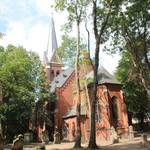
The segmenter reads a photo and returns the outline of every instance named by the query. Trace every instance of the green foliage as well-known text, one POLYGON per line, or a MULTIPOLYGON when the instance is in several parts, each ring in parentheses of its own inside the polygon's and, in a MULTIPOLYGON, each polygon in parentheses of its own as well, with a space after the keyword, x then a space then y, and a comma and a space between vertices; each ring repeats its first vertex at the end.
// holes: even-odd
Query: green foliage
POLYGON ((134 67, 132 62, 131 57, 127 51, 125 50, 123 51, 122 52, 122 57, 119 63, 119 65, 117 69, 116 75, 117 79, 121 81, 123 84, 123 89, 125 94, 126 102, 128 110, 129 113, 132 114, 132 117, 137 118, 140 122, 142 118, 148 119, 147 116, 150 111, 150 102, 149 102, 147 94, 142 84, 139 79, 138 75, 134 67))
MULTIPOLYGON (((118 10, 113 17, 113 23, 111 26, 111 31, 113 34, 112 38, 114 39, 114 43, 112 44, 118 44, 115 46, 119 47, 117 46, 123 47, 126 45, 127 41, 126 37, 127 38, 131 38, 133 43, 134 41, 136 45, 141 44, 139 41, 139 39, 142 43, 142 39, 145 40, 145 37, 148 41, 149 37, 147 34, 149 32, 148 28, 150 19, 149 14, 149 7, 150 1, 148 0, 143 1, 141 0, 120 0, 120 1, 119 5, 114 4, 117 6, 118 6, 118 10), (142 2, 142 6, 141 4, 142 2), (144 33, 145 32, 147 33, 144 33), (147 35, 144 35, 145 34, 147 35), (121 45, 122 43, 122 46, 121 45)), ((148 42, 147 40, 146 42, 148 42)))
MULTIPOLYGON (((63 64, 64 64, 65 67, 74 67, 76 54, 76 43, 77 45, 76 40, 74 37, 70 37, 67 35, 63 35, 62 37, 62 41, 61 46, 57 49, 58 55, 59 55, 61 59, 63 64)), ((85 48, 85 45, 83 44, 82 43, 80 47, 81 49, 85 48)))
POLYGON ((69 13, 68 17, 68 21, 71 22, 68 24, 72 25, 73 22, 78 20, 78 21, 82 22, 81 21, 85 16, 86 14, 85 13, 86 7, 90 1, 88 0, 55 0, 55 6, 56 10, 64 11, 65 10, 69 13))
POLYGON ((122 50, 121 61, 120 59, 119 64, 117 68, 116 76, 119 81, 126 82, 128 79, 128 77, 129 79, 132 73, 133 68, 134 69, 132 65, 131 64, 131 60, 129 54, 125 49, 123 52, 122 50))
MULTIPOLYGON (((150 40, 149 34, 150 34, 149 26, 150 20, 150 7, 149 9, 150 1, 148 0, 143 1, 141 0, 121 0, 118 9, 119 11, 114 15, 113 20, 114 20, 111 26, 111 32, 112 38, 111 36, 112 41, 111 44, 112 48, 111 52, 116 52, 117 50, 121 51, 125 48, 126 48, 131 56, 131 60, 134 62, 133 64, 137 71, 139 77, 142 82, 142 83, 148 94, 150 97, 150 59, 149 54, 150 56, 150 50, 149 46, 150 40)), ((110 46, 108 50, 110 51, 110 46)))
POLYGON ((11 137, 18 133, 25 132, 28 128, 28 121, 30 117, 31 113, 32 105, 36 102, 34 101, 38 100, 40 97, 41 99, 47 96, 47 90, 44 84, 45 83, 45 79, 43 69, 39 58, 36 54, 32 52, 28 52, 22 47, 16 47, 12 45, 8 45, 6 49, 0 47, 0 85, 2 102, 0 106, 0 118, 3 122, 3 125, 5 130, 4 132, 11 137))

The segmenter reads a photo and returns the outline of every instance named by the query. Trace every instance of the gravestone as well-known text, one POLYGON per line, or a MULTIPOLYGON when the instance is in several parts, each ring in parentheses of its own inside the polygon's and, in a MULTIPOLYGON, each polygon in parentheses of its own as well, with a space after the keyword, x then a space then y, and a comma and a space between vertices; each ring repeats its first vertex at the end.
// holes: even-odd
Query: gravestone
POLYGON ((144 145, 148 143, 147 136, 146 134, 143 134, 141 135, 142 139, 142 144, 144 145))
POLYGON ((23 135, 19 134, 21 135, 18 135, 18 137, 14 139, 13 144, 11 150, 23 150, 24 142, 23 135))
POLYGON ((132 140, 134 139, 134 135, 133 126, 131 124, 129 127, 129 139, 132 140))
POLYGON ((54 140, 53 144, 60 144, 61 143, 60 134, 57 130, 54 134, 54 140))
POLYGON ((26 144, 30 143, 33 139, 33 134, 31 133, 25 133, 24 136, 24 141, 26 144))
POLYGON ((43 138, 45 143, 48 144, 49 142, 48 131, 44 131, 43 134, 43 138))
POLYGON ((114 127, 113 126, 111 127, 112 139, 114 144, 117 143, 119 143, 119 139, 116 131, 114 127))

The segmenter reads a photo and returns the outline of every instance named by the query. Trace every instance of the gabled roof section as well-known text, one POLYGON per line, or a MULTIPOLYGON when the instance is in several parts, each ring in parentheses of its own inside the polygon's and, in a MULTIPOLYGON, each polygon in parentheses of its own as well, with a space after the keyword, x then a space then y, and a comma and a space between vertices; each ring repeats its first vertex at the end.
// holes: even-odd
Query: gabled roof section
MULTIPOLYGON (((113 84, 122 84, 114 78, 102 65, 98 70, 98 84, 110 83, 113 84)), ((94 72, 92 71, 87 74, 87 78, 92 78, 93 80, 94 72)))
POLYGON ((62 87, 65 83, 67 80, 71 75, 74 71, 74 69, 70 68, 66 70, 65 70, 60 73, 61 74, 54 78, 54 79, 51 84, 51 89, 50 90, 52 93, 56 91, 54 90, 59 87, 62 87))

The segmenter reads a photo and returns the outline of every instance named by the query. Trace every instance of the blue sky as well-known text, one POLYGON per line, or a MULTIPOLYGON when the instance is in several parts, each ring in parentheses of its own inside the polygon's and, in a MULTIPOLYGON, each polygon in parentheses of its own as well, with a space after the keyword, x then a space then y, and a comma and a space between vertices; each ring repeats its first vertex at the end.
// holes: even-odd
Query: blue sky
MULTIPOLYGON (((6 35, 3 40, 0 40, 0 45, 6 46, 11 43, 17 46, 20 45, 24 46, 27 49, 35 51, 42 57, 43 52, 46 48, 48 37, 49 26, 50 20, 50 15, 52 11, 50 6, 52 5, 53 1, 54 0, 0 0, 0 32, 2 32, 6 34, 6 35)), ((58 35, 58 39, 60 42, 61 33, 59 32, 61 27, 61 22, 59 22, 59 19, 56 19, 56 31, 58 35)), ((54 18, 58 18, 59 14, 54 13, 54 18)))
POLYGON ((9 0, 1 0, 0 3, 0 20, 1 18, 0 22, 2 26, 0 26, 0 30, 4 30, 5 31, 9 26, 9 22, 10 20, 15 21, 22 21, 26 23, 28 22, 25 22, 29 20, 30 17, 31 21, 27 23, 32 23, 32 21, 34 21, 39 18, 39 13, 36 7, 32 7, 34 6, 34 2, 31 0, 24 0, 26 1, 17 0, 13 1, 9 0))
MULTIPOLYGON (((17 45, 15 46, 21 45, 27 49, 32 50, 38 53, 42 60, 43 54, 43 52, 46 48, 48 37, 49 26, 50 20, 50 15, 52 11, 50 6, 52 5, 54 0, 0 0, 0 32, 2 32, 6 34, 6 36, 2 39, 4 40, 0 40, 0 45, 6 46, 11 43, 12 44, 17 45)), ((118 55, 114 56, 111 56, 105 55, 102 51, 100 55, 101 63, 105 68, 112 73, 115 69, 117 65, 117 63, 119 59, 118 55)), ((56 33, 57 35, 58 45, 60 45, 62 32, 61 31, 61 27, 67 20, 66 15, 61 13, 61 15, 55 12, 53 13, 55 24, 56 33)), ((72 35, 76 36, 76 30, 73 30, 72 35)), ((83 39, 86 35, 84 34, 84 28, 82 33, 83 39)), ((94 48, 94 43, 93 46, 94 48)))

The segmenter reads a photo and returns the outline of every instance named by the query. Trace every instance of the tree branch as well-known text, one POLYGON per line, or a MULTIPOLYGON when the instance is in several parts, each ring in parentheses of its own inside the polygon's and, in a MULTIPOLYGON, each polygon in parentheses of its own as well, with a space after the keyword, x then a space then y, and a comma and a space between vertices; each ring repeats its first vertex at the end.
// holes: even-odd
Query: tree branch
POLYGON ((112 4, 113 1, 112 0, 109 4, 109 11, 104 22, 100 31, 99 34, 98 40, 100 41, 102 35, 103 35, 105 28, 107 25, 109 18, 111 14, 112 4))
POLYGON ((97 0, 94 1, 94 0, 93 1, 93 17, 94 15, 93 20, 94 27, 92 28, 94 28, 94 32, 95 38, 96 40, 98 38, 98 34, 97 23, 97 8, 96 10, 97 6, 97 3, 96 5, 97 1, 97 0))

